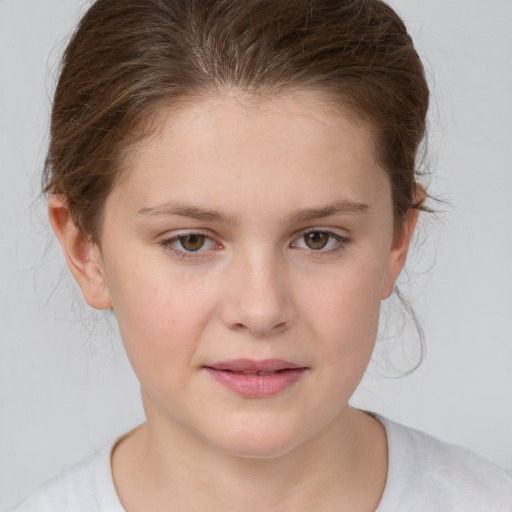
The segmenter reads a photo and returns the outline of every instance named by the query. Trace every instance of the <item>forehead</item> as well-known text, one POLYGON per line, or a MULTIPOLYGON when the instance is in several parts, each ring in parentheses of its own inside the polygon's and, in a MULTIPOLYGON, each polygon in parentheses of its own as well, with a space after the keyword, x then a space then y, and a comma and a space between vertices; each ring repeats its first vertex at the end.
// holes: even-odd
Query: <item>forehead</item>
POLYGON ((227 208, 235 197, 246 197, 247 201, 238 205, 250 210, 251 199, 257 198, 259 202, 255 207, 261 211, 261 195, 267 197, 267 206, 275 210, 281 206, 289 208, 309 198, 310 202, 335 201, 342 197, 356 202, 373 201, 378 191, 383 192, 388 186, 386 173, 377 164, 372 130, 369 124, 350 114, 334 110, 325 97, 310 91, 301 91, 296 93, 266 98, 234 93, 201 98, 160 114, 158 128, 153 135, 135 148, 126 160, 125 179, 116 186, 117 195, 131 194, 140 203, 163 203, 179 195, 182 200, 212 203, 227 208))

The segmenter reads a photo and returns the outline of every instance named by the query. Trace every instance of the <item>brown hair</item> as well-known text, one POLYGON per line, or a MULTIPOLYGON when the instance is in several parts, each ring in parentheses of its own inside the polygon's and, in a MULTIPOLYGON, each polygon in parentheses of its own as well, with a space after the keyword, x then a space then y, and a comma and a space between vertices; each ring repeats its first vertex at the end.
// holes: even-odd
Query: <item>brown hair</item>
POLYGON ((409 209, 422 206, 414 203, 416 188, 415 172, 417 151, 424 134, 429 95, 421 62, 402 21, 388 5, 378 0, 97 0, 83 17, 63 56, 61 73, 54 97, 49 150, 45 165, 43 188, 46 193, 65 195, 74 222, 84 233, 99 242, 103 204, 120 173, 123 156, 134 143, 149 135, 148 123, 159 111, 184 99, 230 88, 258 95, 276 94, 299 88, 311 88, 326 92, 333 102, 370 121, 375 131, 376 151, 380 163, 389 175, 392 186, 395 222, 400 223, 409 209))

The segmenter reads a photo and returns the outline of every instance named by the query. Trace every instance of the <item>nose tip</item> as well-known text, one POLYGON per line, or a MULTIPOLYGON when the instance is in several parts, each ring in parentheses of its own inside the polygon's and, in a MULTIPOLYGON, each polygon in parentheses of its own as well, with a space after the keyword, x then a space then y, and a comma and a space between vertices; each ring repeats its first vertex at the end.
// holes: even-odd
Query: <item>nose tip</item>
POLYGON ((242 332, 246 331, 257 337, 277 334, 285 330, 291 324, 293 313, 289 292, 285 284, 283 273, 279 273, 273 266, 269 265, 265 268, 260 267, 259 271, 252 270, 243 272, 243 278, 233 277, 228 286, 227 295, 222 307, 221 318, 225 325, 230 329, 242 332))
POLYGON ((282 299, 277 297, 274 300, 270 299, 269 294, 253 294, 249 299, 239 298, 224 305, 223 312, 223 319, 226 326, 233 330, 250 332, 255 336, 259 337, 271 334, 276 334, 286 329, 288 322, 286 311, 286 305, 282 299))

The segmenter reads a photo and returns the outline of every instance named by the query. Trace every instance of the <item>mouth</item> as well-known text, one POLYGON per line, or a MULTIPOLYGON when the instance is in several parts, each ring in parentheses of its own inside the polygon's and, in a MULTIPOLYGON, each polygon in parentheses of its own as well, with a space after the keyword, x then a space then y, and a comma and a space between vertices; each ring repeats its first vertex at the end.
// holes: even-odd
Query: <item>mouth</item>
POLYGON ((308 368, 285 360, 273 359, 258 361, 246 359, 238 359, 211 364, 203 367, 217 382, 237 394, 247 398, 262 398, 279 394, 299 381, 308 368))
POLYGON ((259 371, 255 372, 247 371, 241 371, 224 370, 222 371, 226 371, 237 374, 249 375, 268 376, 273 375, 284 372, 290 370, 288 369, 280 369, 282 370, 270 371, 259 371))

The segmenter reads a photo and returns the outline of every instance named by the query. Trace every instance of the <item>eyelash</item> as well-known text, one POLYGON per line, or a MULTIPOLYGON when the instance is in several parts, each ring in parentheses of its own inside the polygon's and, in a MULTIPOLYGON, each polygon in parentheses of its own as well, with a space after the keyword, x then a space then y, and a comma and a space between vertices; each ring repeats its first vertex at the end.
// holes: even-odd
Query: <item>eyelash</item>
POLYGON ((217 248, 221 248, 222 246, 216 242, 213 238, 203 233, 199 232, 187 232, 181 233, 172 237, 161 240, 159 244, 166 250, 169 251, 183 260, 186 259, 190 259, 204 256, 202 247, 196 251, 188 251, 185 249, 181 250, 172 245, 178 242, 186 237, 194 236, 200 236, 205 238, 205 242, 208 241, 213 243, 217 248))
MULTIPOLYGON (((334 232, 324 229, 309 229, 300 233, 289 246, 305 250, 316 256, 323 256, 329 254, 334 254, 344 249, 349 244, 351 240, 334 232), (326 235, 329 237, 327 244, 334 238, 337 246, 324 250, 323 248, 316 250, 309 248, 297 247, 297 241, 303 241, 306 236, 314 233, 326 235)), ((181 233, 172 237, 161 240, 158 244, 168 251, 169 251, 183 260, 200 257, 204 257, 205 250, 202 247, 195 251, 189 251, 185 249, 178 249, 173 245, 186 237, 194 236, 200 236, 205 238, 205 240, 214 244, 218 250, 223 246, 217 243, 213 238, 203 233, 202 232, 189 232, 181 233)))
POLYGON ((324 229, 315 228, 304 231, 297 237, 291 245, 294 247, 305 250, 316 256, 326 256, 330 254, 335 254, 344 249, 350 243, 350 239, 337 233, 324 229), (299 241, 305 243, 305 237, 312 234, 320 234, 329 236, 326 244, 330 244, 331 240, 335 241, 335 246, 327 249, 322 248, 317 250, 306 247, 297 247, 295 244, 299 241))

